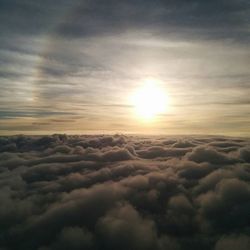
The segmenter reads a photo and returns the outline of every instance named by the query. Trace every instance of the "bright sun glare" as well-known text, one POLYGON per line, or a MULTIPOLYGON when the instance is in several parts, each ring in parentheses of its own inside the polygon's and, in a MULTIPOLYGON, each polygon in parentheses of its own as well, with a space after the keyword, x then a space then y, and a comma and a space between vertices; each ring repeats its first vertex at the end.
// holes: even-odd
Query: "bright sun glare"
POLYGON ((148 80, 146 81, 145 81, 144 85, 137 89, 133 97, 133 104, 135 108, 136 114, 140 119, 147 121, 152 121, 156 116, 165 112, 167 108, 168 104, 168 99, 166 94, 164 90, 157 83, 157 81, 153 80, 148 80))

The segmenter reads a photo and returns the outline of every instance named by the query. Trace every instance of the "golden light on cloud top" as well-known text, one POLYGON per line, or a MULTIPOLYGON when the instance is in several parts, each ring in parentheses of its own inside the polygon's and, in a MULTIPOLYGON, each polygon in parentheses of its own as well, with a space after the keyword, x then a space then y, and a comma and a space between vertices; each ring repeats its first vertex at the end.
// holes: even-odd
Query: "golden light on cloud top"
POLYGON ((144 81, 143 85, 136 89, 132 96, 132 103, 134 107, 136 117, 142 121, 152 122, 157 116, 158 115, 167 112, 168 106, 168 97, 165 90, 161 87, 159 81, 158 81, 154 79, 148 79, 144 81))

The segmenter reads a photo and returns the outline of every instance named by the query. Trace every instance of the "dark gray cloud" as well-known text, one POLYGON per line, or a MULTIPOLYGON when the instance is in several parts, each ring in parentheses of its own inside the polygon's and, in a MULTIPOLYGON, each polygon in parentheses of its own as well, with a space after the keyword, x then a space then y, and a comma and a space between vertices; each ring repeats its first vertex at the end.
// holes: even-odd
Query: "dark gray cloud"
POLYGON ((0 137, 0 248, 5 249, 37 249, 41 250, 64 249, 155 249, 162 250, 166 249, 179 250, 199 249, 216 250, 236 249, 245 250, 249 248, 249 214, 250 204, 249 139, 220 137, 148 137, 124 136, 120 135, 110 136, 71 136, 57 134, 50 136, 24 136, 0 137), (229 147, 229 151, 219 151, 229 147))
POLYGON ((22 2, 15 0, 11 1, 3 0, 1 3, 1 29, 9 33, 24 32, 29 34, 38 33, 46 33, 56 27, 56 32, 60 35, 74 37, 105 34, 109 34, 115 32, 123 32, 129 29, 149 29, 153 30, 157 27, 156 32, 165 31, 184 33, 189 36, 195 33, 198 35, 217 37, 234 37, 234 39, 246 39, 249 33, 245 21, 249 19, 250 6, 248 1, 243 0, 239 1, 233 0, 228 1, 220 0, 206 2, 199 0, 188 1, 182 0, 174 1, 170 0, 166 1, 159 0, 155 1, 130 0, 124 1, 119 1, 109 0, 104 2, 96 0, 94 1, 83 0, 65 1, 37 1, 35 2, 28 0, 22 2))
POLYGON ((1 30, 2 30, 9 34, 13 34, 17 33, 22 34, 22 32, 28 34, 47 33, 55 23, 58 17, 68 6, 69 9, 72 5, 66 2, 68 1, 61 0, 57 0, 52 2, 47 0, 43 1, 39 0, 35 2, 28 0, 21 1, 17 0, 1 0, 1 9, 0 14, 1 20, 1 30))
POLYGON ((227 249, 229 250, 234 249, 238 249, 245 250, 250 248, 250 237, 247 237, 249 236, 242 234, 244 235, 239 234, 241 235, 227 235, 221 238, 216 244, 215 250, 220 250, 227 249))
POLYGON ((235 159, 230 156, 230 155, 218 152, 217 150, 211 147, 202 145, 195 148, 193 151, 186 155, 187 158, 195 162, 209 162, 213 164, 226 164, 233 163, 239 161, 239 159, 235 159))
POLYGON ((186 36, 191 38, 194 33, 197 37, 201 36, 209 38, 223 38, 228 37, 236 39, 247 39, 249 33, 246 24, 246 19, 249 19, 250 6, 248 1, 227 1, 221 0, 205 2, 200 0, 190 1, 181 0, 175 1, 143 1, 139 0, 133 1, 118 1, 110 0, 103 3, 100 1, 88 1, 84 2, 59 26, 58 31, 59 35, 74 36, 84 36, 117 33, 123 32, 130 29, 151 30, 156 34, 162 32, 176 33, 181 36, 186 36))
POLYGON ((51 246, 47 247, 43 247, 39 248, 40 250, 59 249, 57 250, 70 249, 75 249, 73 250, 82 249, 86 249, 86 250, 90 249, 94 249, 94 241, 93 236, 89 231, 84 228, 78 227, 66 227, 68 228, 63 228, 63 229, 58 236, 57 239, 51 246))
POLYGON ((0 119, 7 119, 23 117, 44 117, 58 115, 73 115, 76 114, 71 112, 49 111, 43 110, 31 111, 23 110, 13 111, 5 110, 1 110, 0 113, 0 119))

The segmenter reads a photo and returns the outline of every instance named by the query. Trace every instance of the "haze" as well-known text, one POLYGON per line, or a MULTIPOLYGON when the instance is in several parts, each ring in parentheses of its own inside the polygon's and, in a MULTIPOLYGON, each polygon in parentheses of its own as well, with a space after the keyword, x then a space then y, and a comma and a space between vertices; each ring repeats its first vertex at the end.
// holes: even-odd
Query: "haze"
MULTIPOLYGON (((1 31, 0 44, 0 134, 50 134, 55 132, 76 134, 83 133, 132 133, 155 134, 217 134, 241 136, 249 136, 250 132, 249 124, 250 120, 249 108, 250 82, 249 68, 250 62, 249 37, 249 28, 250 6, 248 0, 188 1, 181 0, 173 1, 151 1, 147 0, 105 1, 62 0, 50 1, 8 1, 2 0, 0 11, 0 27, 1 31), (149 79, 153 79, 168 96, 168 106, 163 108, 164 112, 157 113, 151 122, 145 122, 137 117, 130 97, 149 79)), ((153 103, 149 96, 148 104, 153 103)))

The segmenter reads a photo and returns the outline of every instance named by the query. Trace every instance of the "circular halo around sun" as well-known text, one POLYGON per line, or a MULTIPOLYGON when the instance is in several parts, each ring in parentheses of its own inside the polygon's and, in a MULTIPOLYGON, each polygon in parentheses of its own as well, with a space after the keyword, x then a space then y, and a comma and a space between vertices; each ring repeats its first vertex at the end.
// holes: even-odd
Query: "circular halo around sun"
POLYGON ((168 97, 166 93, 163 88, 162 89, 156 80, 146 80, 142 86, 137 89, 133 95, 132 100, 133 105, 135 109, 136 116, 141 120, 146 121, 151 121, 155 119, 157 115, 165 113, 167 109, 168 103, 168 97))

